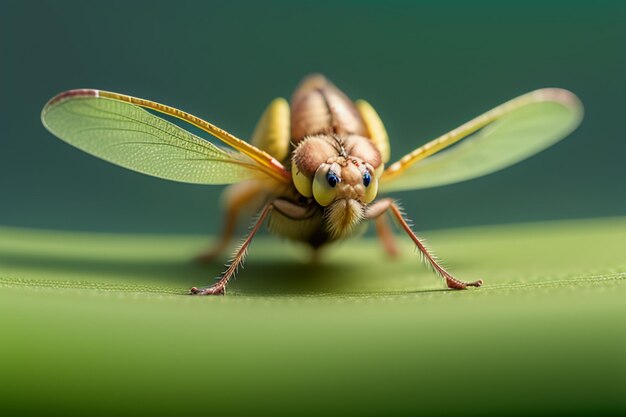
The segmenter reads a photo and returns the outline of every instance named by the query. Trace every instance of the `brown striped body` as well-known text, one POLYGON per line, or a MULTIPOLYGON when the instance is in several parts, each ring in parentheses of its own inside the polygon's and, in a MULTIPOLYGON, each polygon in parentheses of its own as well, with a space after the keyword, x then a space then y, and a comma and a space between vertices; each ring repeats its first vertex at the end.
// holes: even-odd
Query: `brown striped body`
MULTIPOLYGON (((292 163, 291 159, 298 162, 299 169, 306 177, 305 181, 313 182, 313 177, 318 167, 333 158, 339 157, 344 168, 341 174, 345 182, 340 184, 345 193, 350 194, 349 203, 347 196, 338 199, 343 203, 325 207, 321 205, 310 195, 303 194, 294 188, 275 197, 297 205, 307 214, 303 217, 295 218, 277 202, 268 218, 268 227, 271 232, 290 239, 305 242, 314 247, 318 247, 329 242, 352 235, 363 229, 363 212, 365 204, 356 200, 356 192, 350 188, 351 181, 360 184, 356 186, 362 194, 361 177, 362 173, 354 167, 355 158, 363 164, 367 162, 371 170, 382 167, 380 153, 370 139, 366 125, 353 101, 323 76, 315 74, 304 79, 294 93, 290 105, 290 127, 289 144, 283 144, 290 149, 283 161, 289 167, 292 163)), ((271 146, 264 146, 261 139, 257 145, 269 150, 271 146)))
POLYGON ((311 75, 303 80, 293 95, 291 102, 291 139, 294 144, 299 143, 304 137, 322 134, 346 135, 351 134, 368 137, 364 122, 352 101, 334 85, 320 75, 311 75))

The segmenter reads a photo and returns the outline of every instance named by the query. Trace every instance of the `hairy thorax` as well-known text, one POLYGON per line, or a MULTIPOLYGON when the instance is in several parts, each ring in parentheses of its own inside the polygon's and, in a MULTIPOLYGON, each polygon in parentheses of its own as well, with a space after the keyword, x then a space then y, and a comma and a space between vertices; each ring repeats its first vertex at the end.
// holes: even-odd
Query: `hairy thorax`
POLYGON ((308 243, 315 247, 336 240, 346 238, 364 230, 362 226, 367 206, 375 199, 377 192, 377 178, 382 165, 379 153, 367 138, 356 135, 329 135, 322 134, 304 138, 294 150, 291 167, 294 184, 293 191, 274 200, 274 210, 268 224, 272 232, 296 240, 308 243))

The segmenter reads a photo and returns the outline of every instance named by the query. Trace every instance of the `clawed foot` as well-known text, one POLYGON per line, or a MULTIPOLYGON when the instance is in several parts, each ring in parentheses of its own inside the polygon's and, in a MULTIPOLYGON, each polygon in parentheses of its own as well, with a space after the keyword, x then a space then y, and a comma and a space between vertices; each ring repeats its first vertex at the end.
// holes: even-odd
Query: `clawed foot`
POLYGON ((450 276, 451 277, 446 277, 446 283, 449 289, 465 289, 468 287, 479 287, 483 284, 483 280, 479 280, 472 282, 466 282, 460 281, 450 276))
POLYGON ((201 288, 193 287, 189 290, 189 294, 192 295, 224 295, 225 291, 225 287, 222 285, 217 284, 212 286, 208 287, 201 288))

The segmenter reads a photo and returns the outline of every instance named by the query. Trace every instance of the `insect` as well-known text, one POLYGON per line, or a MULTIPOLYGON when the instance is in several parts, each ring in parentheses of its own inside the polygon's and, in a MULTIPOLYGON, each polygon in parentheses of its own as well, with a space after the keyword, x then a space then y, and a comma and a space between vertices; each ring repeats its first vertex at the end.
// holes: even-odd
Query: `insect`
POLYGON ((265 221, 271 232, 310 245, 314 250, 357 233, 372 219, 385 249, 391 256, 397 253, 389 217, 412 239, 423 259, 453 289, 482 286, 483 281, 463 282, 443 268, 412 229, 397 202, 389 197, 377 199, 380 194, 445 185, 485 175, 523 160, 560 140, 577 127, 582 118, 582 105, 576 96, 567 90, 552 88, 533 91, 498 106, 438 138, 421 146, 390 165, 390 144, 384 125, 373 107, 362 99, 354 102, 323 76, 315 74, 305 78, 297 88, 290 103, 280 97, 272 101, 260 119, 249 143, 191 114, 162 104, 121 94, 92 89, 70 90, 57 95, 46 104, 42 112, 42 122, 50 132, 75 147, 113 163, 145 174, 176 181, 201 184, 233 184, 225 191, 226 225, 218 245, 201 259, 210 259, 227 247, 235 232, 237 220, 244 209, 254 209, 259 213, 226 269, 214 285, 191 289, 189 294, 206 295, 224 294, 226 286, 244 260, 252 239, 265 221), (177 118, 210 134, 221 146, 193 134, 155 114, 163 114, 177 118))

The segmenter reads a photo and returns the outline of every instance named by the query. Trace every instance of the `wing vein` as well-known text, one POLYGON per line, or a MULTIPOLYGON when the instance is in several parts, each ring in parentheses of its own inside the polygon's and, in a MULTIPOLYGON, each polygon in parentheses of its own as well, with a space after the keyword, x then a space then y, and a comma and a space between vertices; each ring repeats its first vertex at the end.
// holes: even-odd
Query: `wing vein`
POLYGON ((414 150, 387 168, 380 180, 380 192, 389 192, 433 187, 467 180, 489 174, 521 161, 537 153, 561 140, 577 127, 582 118, 582 106, 577 97, 567 90, 551 88, 533 91, 509 101, 483 114, 440 137, 414 150))

